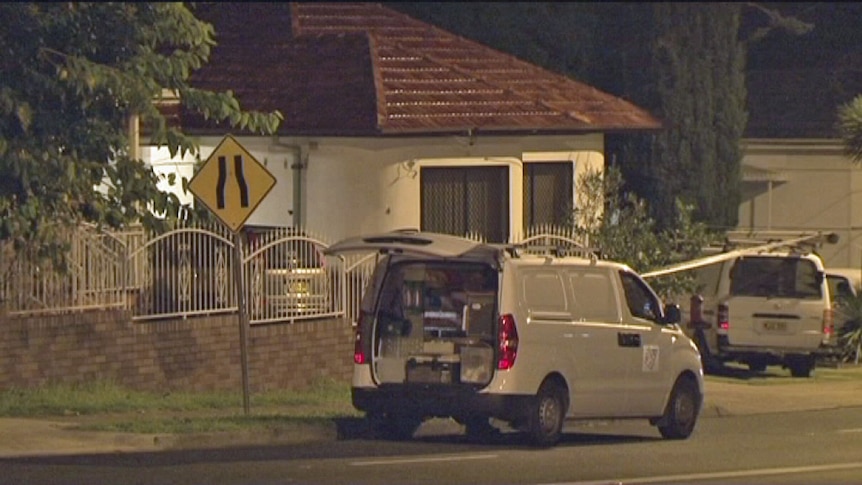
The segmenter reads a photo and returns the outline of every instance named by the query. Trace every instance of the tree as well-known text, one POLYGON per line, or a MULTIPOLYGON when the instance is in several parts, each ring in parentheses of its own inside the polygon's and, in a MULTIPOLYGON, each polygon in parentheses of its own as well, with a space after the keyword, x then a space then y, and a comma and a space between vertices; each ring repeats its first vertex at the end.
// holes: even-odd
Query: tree
POLYGON ((862 162, 862 94, 844 105, 841 106, 838 113, 839 123, 838 127, 843 141, 845 154, 855 162, 862 162))
POLYGON ((27 247, 56 258, 63 246, 58 235, 65 227, 83 222, 116 228, 138 221, 151 230, 161 227, 180 211, 178 197, 157 190, 158 178, 151 168, 132 158, 127 124, 132 116, 138 116, 155 145, 168 147, 172 155, 198 152, 194 140, 169 123, 156 105, 166 93, 177 96, 184 107, 216 121, 226 121, 236 128, 263 134, 275 132, 281 119, 280 113, 244 112, 231 92, 218 93, 195 89, 189 82, 189 75, 208 61, 214 34, 212 26, 197 19, 189 9, 178 3, 0 3, 0 50, 3 54, 0 63, 0 241, 12 241, 16 249, 27 247))
POLYGON ((651 203, 651 213, 660 227, 670 227, 675 216, 677 198, 695 207, 694 218, 714 227, 734 227, 737 222, 740 197, 740 170, 741 154, 739 143, 747 118, 745 110, 744 45, 738 38, 741 4, 665 3, 627 4, 623 13, 628 20, 617 24, 629 32, 621 57, 623 75, 617 90, 664 121, 664 129, 658 133, 609 137, 608 145, 609 157, 619 163, 629 187, 651 203))
MULTIPOLYGON (((696 222, 692 219, 693 207, 676 200, 674 217, 668 228, 660 229, 649 213, 648 203, 629 190, 625 190, 621 172, 615 167, 610 167, 604 174, 594 171, 583 174, 578 181, 578 205, 573 214, 573 223, 582 237, 599 250, 605 258, 626 263, 637 272, 644 272, 668 266, 702 256, 702 249, 717 238, 703 223, 696 222)), ((679 274, 650 281, 653 287, 662 297, 685 294, 687 290, 693 290, 694 282, 690 275, 679 274)))

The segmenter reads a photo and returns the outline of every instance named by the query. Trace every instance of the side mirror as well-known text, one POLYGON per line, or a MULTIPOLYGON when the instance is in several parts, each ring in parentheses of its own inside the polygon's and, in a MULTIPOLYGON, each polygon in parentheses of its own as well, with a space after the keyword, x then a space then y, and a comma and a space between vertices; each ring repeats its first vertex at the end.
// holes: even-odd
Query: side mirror
POLYGON ((663 323, 670 325, 671 324, 678 324, 681 320, 681 312, 680 308, 678 304, 666 304, 664 310, 664 318, 663 323))

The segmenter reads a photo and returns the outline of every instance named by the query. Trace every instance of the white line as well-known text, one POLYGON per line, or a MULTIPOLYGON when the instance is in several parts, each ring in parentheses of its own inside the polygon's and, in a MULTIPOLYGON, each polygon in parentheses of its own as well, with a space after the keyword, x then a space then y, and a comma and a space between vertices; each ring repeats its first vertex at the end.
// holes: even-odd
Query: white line
POLYGON ((364 466, 387 465, 395 465, 421 463, 442 462, 448 462, 485 459, 493 459, 498 457, 498 455, 490 454, 485 454, 483 455, 462 455, 442 457, 411 458, 386 460, 368 461, 352 462, 350 466, 364 466))
POLYGON ((568 482, 544 485, 578 485, 641 484, 672 482, 691 482, 697 480, 710 480, 788 474, 808 473, 862 468, 862 462, 858 463, 850 463, 826 465, 799 467, 773 468, 766 469, 708 473, 681 475, 674 475, 647 477, 637 477, 618 479, 614 478, 605 480, 568 482))
POLYGON ((862 428, 857 428, 853 429, 841 429, 836 432, 840 433, 862 433, 862 428))

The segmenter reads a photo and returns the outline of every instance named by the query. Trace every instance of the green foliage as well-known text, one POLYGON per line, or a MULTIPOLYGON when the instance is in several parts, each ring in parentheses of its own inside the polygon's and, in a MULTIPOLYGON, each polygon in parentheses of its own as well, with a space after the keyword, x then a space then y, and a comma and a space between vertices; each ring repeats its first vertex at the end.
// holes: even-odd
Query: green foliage
POLYGON ((839 328, 838 339, 839 345, 842 349, 841 360, 849 361, 854 360, 859 362, 862 345, 862 293, 849 297, 849 296, 841 298, 838 302, 836 314, 836 321, 845 321, 844 325, 839 328))
MULTIPOLYGON (((576 227, 587 239, 591 246, 599 248, 606 258, 626 263, 636 271, 641 273, 696 258, 702 255, 702 248, 715 238, 704 224, 692 221, 693 208, 677 200, 675 217, 668 227, 660 229, 649 214, 648 204, 631 192, 624 190, 622 176, 617 168, 611 167, 603 174, 594 171, 585 173, 578 181, 578 208, 573 215, 576 227)), ((694 283, 690 275, 680 274, 651 281, 651 285, 663 297, 683 293, 692 289, 694 283)))
MULTIPOLYGON (((167 413, 175 412, 188 413, 200 412, 210 414, 221 411, 233 412, 242 407, 242 396, 240 392, 213 391, 209 392, 150 392, 127 389, 113 382, 100 380, 73 384, 54 384, 31 388, 13 388, 0 391, 0 416, 38 416, 85 415, 134 412, 167 413)), ((320 380, 303 390, 275 390, 253 394, 250 399, 255 407, 267 409, 286 408, 282 412, 293 416, 312 417, 350 414, 352 410, 349 385, 343 382, 331 380, 320 380)))
POLYGON ((839 122, 838 127, 844 146, 844 153, 855 162, 862 162, 862 95, 859 95, 849 102, 839 108, 838 114, 839 122))
POLYGON ((625 48, 628 74, 619 87, 628 97, 663 120, 664 129, 657 133, 619 136, 609 139, 608 150, 620 165, 629 186, 642 197, 650 201, 650 212, 660 228, 672 225, 677 212, 676 198, 694 206, 694 217, 716 228, 736 226, 740 196, 740 170, 741 154, 739 143, 747 118, 745 110, 744 46, 738 39, 741 4, 665 3, 629 4, 626 14, 630 22, 639 22, 644 28, 631 36, 625 48))
POLYGON ((177 94, 183 107, 215 121, 227 121, 237 129, 263 134, 273 133, 280 123, 281 113, 244 112, 231 92, 218 93, 199 90, 189 84, 190 75, 208 61, 214 34, 212 26, 195 18, 192 12, 181 3, 1 3, 0 50, 4 53, 0 65, 0 241, 12 241, 16 249, 27 247, 58 258, 65 250, 58 234, 66 227, 85 221, 115 228, 138 222, 153 230, 163 229, 180 211, 178 197, 155 188, 160 178, 147 166, 132 158, 128 128, 130 119, 134 114, 150 132, 153 144, 168 147, 172 154, 197 153, 196 141, 168 123, 156 104, 168 93, 177 94))

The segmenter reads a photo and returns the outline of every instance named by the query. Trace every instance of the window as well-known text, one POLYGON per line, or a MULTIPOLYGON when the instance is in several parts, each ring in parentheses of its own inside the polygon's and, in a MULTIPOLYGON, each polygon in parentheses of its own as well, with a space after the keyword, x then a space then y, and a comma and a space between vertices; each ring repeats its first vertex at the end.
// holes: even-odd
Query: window
POLYGON ((555 271, 527 271, 522 281, 523 286, 522 288, 524 299, 534 311, 541 312, 552 312, 559 313, 567 311, 567 307, 566 298, 564 290, 563 281, 559 273, 555 271))
POLYGON ((578 270, 570 272, 569 277, 573 292, 572 316, 575 320, 607 322, 617 322, 621 319, 617 308, 615 292, 610 279, 610 273, 605 270, 578 270))
POLYGON ((620 274, 627 304, 631 314, 635 317, 650 320, 654 322, 659 322, 661 317, 659 301, 650 289, 639 278, 628 272, 620 272, 620 274))
POLYGON ((524 221, 527 228, 545 224, 561 226, 569 222, 573 208, 573 165, 571 161, 560 162, 541 163, 533 162, 524 164, 524 221))
POLYGON ((493 166, 489 167, 422 167, 420 172, 421 230, 462 236, 469 234, 479 234, 488 242, 504 242, 508 240, 509 214, 508 166, 493 166))
POLYGON ((786 297, 806 299, 821 299, 821 290, 817 266, 811 261, 803 258, 787 257, 744 257, 738 259, 731 270, 731 280, 730 293, 735 296, 786 297))

